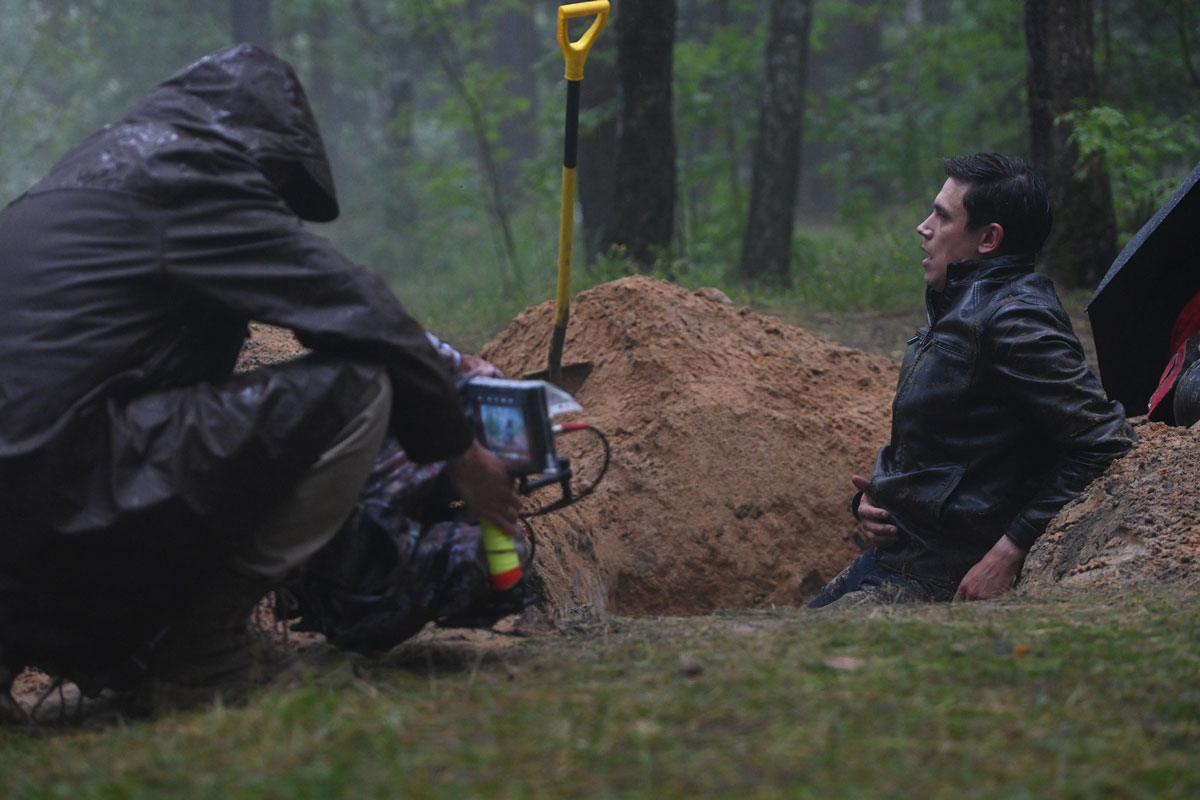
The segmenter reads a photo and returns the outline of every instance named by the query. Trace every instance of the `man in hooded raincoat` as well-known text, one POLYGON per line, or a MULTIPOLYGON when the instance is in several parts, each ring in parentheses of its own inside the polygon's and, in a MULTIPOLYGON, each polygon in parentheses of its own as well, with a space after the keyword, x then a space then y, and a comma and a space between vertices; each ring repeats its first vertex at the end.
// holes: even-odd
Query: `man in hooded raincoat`
POLYGON ((415 461, 444 461, 462 496, 480 516, 515 534, 519 501, 501 463, 475 442, 449 373, 425 335, 379 278, 350 262, 299 222, 332 220, 338 213, 330 167, 302 87, 289 64, 252 45, 237 45, 202 59, 151 90, 122 119, 82 142, 0 215, 0 535, 0 679, 31 665, 76 681, 87 692, 144 685, 149 678, 205 684, 245 665, 237 636, 256 600, 297 571, 344 521, 389 429, 415 461), (231 371, 252 319, 288 328, 313 352, 300 359, 234 376, 231 371))

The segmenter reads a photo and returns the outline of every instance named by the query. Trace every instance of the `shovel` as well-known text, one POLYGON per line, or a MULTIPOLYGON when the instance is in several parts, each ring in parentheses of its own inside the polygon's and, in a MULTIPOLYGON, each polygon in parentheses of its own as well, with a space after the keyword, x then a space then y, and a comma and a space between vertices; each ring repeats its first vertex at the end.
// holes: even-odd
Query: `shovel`
POLYGON ((562 354, 569 314, 571 262, 576 181, 578 129, 580 94, 584 63, 597 36, 606 23, 611 8, 608 0, 589 1, 560 6, 558 12, 557 38, 564 56, 566 68, 567 92, 557 277, 556 310, 549 350, 547 370, 526 374, 528 379, 544 379, 570 393, 578 389, 594 367, 590 361, 562 364, 562 354), (568 20, 595 15, 594 21, 577 41, 571 41, 568 32, 568 20))

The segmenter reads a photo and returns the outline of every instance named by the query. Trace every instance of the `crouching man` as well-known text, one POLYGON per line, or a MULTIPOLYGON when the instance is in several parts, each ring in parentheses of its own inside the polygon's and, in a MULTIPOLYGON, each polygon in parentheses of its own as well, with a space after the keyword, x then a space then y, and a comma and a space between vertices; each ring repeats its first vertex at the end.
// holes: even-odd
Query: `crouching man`
POLYGON ((82 142, 0 215, 0 470, 0 677, 6 690, 14 672, 28 665, 73 680, 89 695, 106 688, 211 691, 243 685, 256 667, 245 624, 254 604, 277 584, 293 576, 345 521, 389 429, 414 460, 444 461, 461 497, 480 517, 515 535, 520 501, 502 463, 475 441, 446 364, 384 283, 301 225, 301 219, 327 222, 339 214, 332 177, 315 119, 291 66, 259 48, 242 44, 202 59, 154 88, 115 123, 82 142), (233 368, 252 319, 291 329, 312 352, 296 360, 234 376, 233 368))

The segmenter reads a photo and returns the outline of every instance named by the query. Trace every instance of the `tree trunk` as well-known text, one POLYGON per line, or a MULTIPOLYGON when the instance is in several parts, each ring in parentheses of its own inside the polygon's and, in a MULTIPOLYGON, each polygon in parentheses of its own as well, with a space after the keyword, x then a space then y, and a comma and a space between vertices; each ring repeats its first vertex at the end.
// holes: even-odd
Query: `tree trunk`
POLYGON ((1098 100, 1098 84, 1093 57, 1092 0, 1025 0, 1032 163, 1047 182, 1055 217, 1053 229, 1040 261, 1064 287, 1094 286, 1107 270, 1116 254, 1116 227, 1111 187, 1102 155, 1098 154, 1080 163, 1078 148, 1069 142, 1072 127, 1058 118, 1068 111, 1095 106, 1098 100))
POLYGON ((270 0, 230 0, 232 34, 234 43, 249 42, 269 50, 273 48, 270 6, 270 0))
POLYGON ((673 233, 676 184, 674 135, 672 117, 672 65, 676 11, 675 0, 620 0, 616 19, 619 75, 621 100, 613 225, 606 238, 611 245, 624 245, 629 256, 639 263, 650 263, 670 247, 673 233))
POLYGON ((579 132, 578 181, 578 197, 583 219, 583 243, 587 259, 591 260, 600 254, 609 238, 614 207, 618 131, 617 116, 617 50, 613 33, 609 30, 602 33, 596 40, 586 62, 584 79, 581 86, 581 110, 584 120, 591 120, 590 124, 581 124, 579 132))
POLYGON ((812 18, 812 0, 771 0, 764 87, 753 166, 749 215, 743 245, 740 272, 743 277, 784 283, 788 280, 792 234, 794 225, 800 168, 807 59, 812 18))

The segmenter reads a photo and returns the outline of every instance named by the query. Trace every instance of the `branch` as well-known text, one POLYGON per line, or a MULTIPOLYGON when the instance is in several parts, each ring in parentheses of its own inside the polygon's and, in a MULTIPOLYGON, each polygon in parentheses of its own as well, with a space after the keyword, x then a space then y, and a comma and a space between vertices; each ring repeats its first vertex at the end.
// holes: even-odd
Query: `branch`
MULTIPOLYGON (((520 272, 518 254, 504 202, 502 186, 480 105, 467 87, 460 70, 450 52, 454 47, 443 25, 434 24, 429 26, 437 58, 451 82, 455 91, 467 106, 474 135, 490 192, 488 206, 501 232, 505 248, 505 255, 509 264, 509 273, 515 284, 519 281, 520 272)), ((419 1, 424 19, 430 18, 425 12, 424 0, 419 1)))

